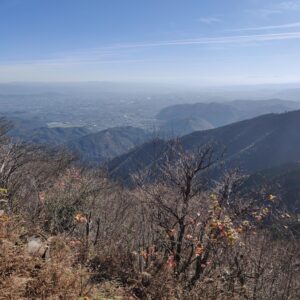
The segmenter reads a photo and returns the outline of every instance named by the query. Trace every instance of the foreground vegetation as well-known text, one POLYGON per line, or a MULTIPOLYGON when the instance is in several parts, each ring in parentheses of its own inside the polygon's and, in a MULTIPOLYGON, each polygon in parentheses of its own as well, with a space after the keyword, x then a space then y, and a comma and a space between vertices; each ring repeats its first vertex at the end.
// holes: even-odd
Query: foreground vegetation
POLYGON ((266 188, 262 190, 245 192, 242 188, 244 178, 234 171, 226 172, 216 183, 209 180, 209 172, 222 157, 212 146, 206 146, 191 152, 184 151, 176 142, 171 145, 163 160, 158 162, 155 168, 134 176, 135 187, 128 189, 110 181, 103 170, 85 170, 76 166, 69 155, 63 152, 13 143, 6 137, 7 125, 2 122, 0 157, 0 299, 300 299, 300 265, 298 228, 299 221, 297 216, 285 211, 280 199, 266 188))

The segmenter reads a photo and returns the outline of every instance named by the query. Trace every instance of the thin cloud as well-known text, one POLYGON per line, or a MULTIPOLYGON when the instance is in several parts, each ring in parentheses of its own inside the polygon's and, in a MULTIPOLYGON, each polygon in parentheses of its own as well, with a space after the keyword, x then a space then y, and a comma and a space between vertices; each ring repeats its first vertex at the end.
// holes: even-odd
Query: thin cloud
POLYGON ((18 61, 0 62, 0 66, 19 66, 21 65, 26 66, 30 65, 43 66, 47 66, 62 67, 67 65, 71 66, 73 65, 90 64, 94 65, 95 64, 127 64, 139 62, 143 62, 146 60, 138 59, 119 59, 101 60, 92 57, 82 56, 83 57, 79 57, 76 59, 69 59, 67 56, 66 58, 52 59, 36 60, 18 61))
POLYGON ((202 23, 210 25, 210 24, 221 23, 221 19, 216 17, 202 17, 198 19, 197 20, 197 21, 202 23))
POLYGON ((259 16, 263 18, 268 18, 274 15, 281 14, 282 12, 282 11, 278 9, 268 8, 265 8, 256 10, 251 10, 249 9, 245 10, 245 12, 254 16, 259 16))
POLYGON ((296 23, 291 23, 276 25, 265 26, 257 27, 242 28, 231 30, 232 31, 260 31, 267 30, 280 29, 295 28, 299 28, 300 26, 300 22, 294 22, 296 23))
POLYGON ((300 39, 300 31, 296 32, 292 32, 263 34, 239 35, 218 37, 204 37, 193 39, 170 40, 122 44, 113 45, 99 48, 85 49, 70 53, 63 56, 50 58, 42 60, 35 60, 24 62, 6 62, 1 65, 21 64, 26 65, 28 64, 51 65, 63 66, 64 64, 68 65, 83 64, 114 64, 138 62, 141 60, 136 59, 122 58, 122 53, 127 50, 142 49, 157 47, 185 46, 202 45, 245 45, 248 43, 254 43, 276 41, 300 39))
POLYGON ((264 18, 268 18, 272 16, 289 12, 295 12, 300 11, 300 2, 299 0, 295 0, 293 1, 283 1, 274 5, 273 5, 256 10, 247 10, 247 12, 252 14, 259 15, 264 18))
POLYGON ((127 44, 123 44, 105 47, 100 49, 115 49, 138 48, 145 48, 152 47, 169 46, 192 45, 199 45, 222 44, 235 43, 237 44, 241 43, 256 42, 273 41, 278 40, 283 40, 300 39, 300 31, 296 32, 264 34, 247 35, 231 36, 217 37, 207 38, 205 37, 193 39, 172 40, 162 41, 148 42, 127 44))
POLYGON ((272 7, 262 10, 262 14, 264 14, 264 10, 266 17, 269 13, 269 15, 276 14, 281 14, 289 12, 296 12, 300 11, 300 2, 299 0, 296 0, 292 1, 284 1, 272 6, 272 7))
POLYGON ((293 1, 284 1, 278 4, 277 7, 279 10, 284 11, 295 11, 300 10, 300 1, 295 0, 293 1))

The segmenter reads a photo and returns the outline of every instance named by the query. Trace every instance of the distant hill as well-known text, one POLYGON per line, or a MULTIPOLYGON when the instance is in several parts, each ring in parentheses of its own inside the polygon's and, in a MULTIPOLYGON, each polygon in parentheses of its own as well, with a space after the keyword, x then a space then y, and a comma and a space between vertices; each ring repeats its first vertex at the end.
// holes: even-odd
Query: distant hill
POLYGON ((184 104, 176 105, 167 107, 161 110, 157 116, 157 118, 162 124, 162 130, 168 131, 178 135, 179 137, 183 133, 187 134, 197 130, 206 130, 210 128, 215 128, 239 121, 256 117, 257 116, 269 113, 280 113, 300 109, 300 102, 287 101, 276 99, 271 99, 269 100, 253 101, 239 100, 222 103, 206 103, 184 104))
POLYGON ((157 116, 158 119, 162 121, 167 121, 185 119, 205 120, 213 126, 216 127, 224 125, 236 120, 238 116, 237 115, 237 111, 231 106, 227 104, 223 103, 197 103, 195 104, 180 104, 172 106, 167 107, 161 110, 157 116))
POLYGON ((104 130, 96 133, 92 133, 87 135, 71 141, 67 143, 67 147, 75 153, 81 160, 91 162, 95 162, 99 164, 103 162, 127 152, 133 148, 144 143, 150 139, 151 139, 151 134, 142 129, 128 126, 124 127, 117 127, 104 130))
POLYGON ((55 127, 51 128, 45 127, 34 127, 36 126, 35 122, 30 123, 29 121, 22 121, 18 120, 18 122, 12 124, 15 125, 11 131, 10 130, 9 135, 24 142, 32 143, 37 144, 60 145, 64 144, 69 141, 75 139, 79 138, 91 132, 83 127, 55 127))
MULTIPOLYGON (((300 161, 300 110, 281 114, 270 114, 239 122, 215 129, 195 132, 191 134, 183 136, 180 140, 182 144, 186 149, 191 150, 212 141, 217 142, 226 148, 226 153, 224 158, 225 162, 228 167, 239 167, 246 172, 252 173, 261 170, 281 165, 286 163, 300 161)), ((168 147, 168 143, 161 140, 155 142, 146 144, 134 149, 130 152, 113 160, 109 163, 109 168, 113 176, 126 180, 131 173, 150 166, 154 158, 159 158, 160 154, 168 147)))

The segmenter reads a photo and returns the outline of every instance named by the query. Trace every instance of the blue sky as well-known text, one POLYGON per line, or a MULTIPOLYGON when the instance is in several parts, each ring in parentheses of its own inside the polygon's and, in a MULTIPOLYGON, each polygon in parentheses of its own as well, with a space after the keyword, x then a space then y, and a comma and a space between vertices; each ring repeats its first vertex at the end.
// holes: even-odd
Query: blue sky
POLYGON ((300 0, 287 1, 281 0, 125 0, 0 0, 0 81, 104 81, 165 82, 187 83, 199 85, 214 85, 300 82, 300 0))

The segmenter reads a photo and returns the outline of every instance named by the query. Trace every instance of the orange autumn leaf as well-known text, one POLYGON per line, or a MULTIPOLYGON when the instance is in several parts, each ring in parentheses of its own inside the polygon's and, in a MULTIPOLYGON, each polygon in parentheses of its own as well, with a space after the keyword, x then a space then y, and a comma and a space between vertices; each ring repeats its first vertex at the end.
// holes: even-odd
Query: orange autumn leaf
POLYGON ((167 233, 169 236, 170 237, 174 237, 176 233, 176 230, 175 229, 171 229, 167 231, 167 233))
POLYGON ((141 251, 141 255, 146 261, 148 257, 148 255, 147 251, 143 250, 141 251))
POLYGON ((186 236, 187 241, 188 240, 193 240, 193 236, 189 234, 186 236))
POLYGON ((276 200, 276 196, 271 194, 267 196, 269 197, 267 199, 270 201, 275 201, 276 200))
POLYGON ((202 255, 202 254, 204 251, 204 249, 201 244, 198 244, 195 250, 195 253, 197 257, 202 255))
POLYGON ((171 255, 168 257, 167 264, 167 268, 170 269, 174 269, 176 266, 176 262, 174 256, 175 255, 171 255))
POLYGON ((241 227, 239 227, 235 230, 239 233, 242 233, 243 232, 243 228, 241 227))
POLYGON ((87 223, 87 218, 83 215, 79 213, 78 212, 75 216, 75 220, 81 223, 87 223))

